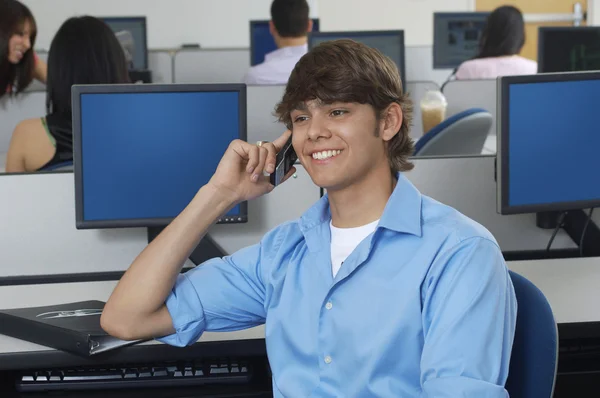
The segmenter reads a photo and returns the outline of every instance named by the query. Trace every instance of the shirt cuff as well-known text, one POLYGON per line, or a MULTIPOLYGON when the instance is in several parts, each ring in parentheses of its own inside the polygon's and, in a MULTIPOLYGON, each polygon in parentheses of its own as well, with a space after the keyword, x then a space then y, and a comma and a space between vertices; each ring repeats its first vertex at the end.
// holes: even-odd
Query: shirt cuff
POLYGON ((203 306, 192 283, 185 274, 180 274, 171 292, 165 302, 167 308, 172 320, 175 333, 170 335, 158 338, 155 340, 174 346, 183 347, 197 342, 205 329, 206 325, 203 306))

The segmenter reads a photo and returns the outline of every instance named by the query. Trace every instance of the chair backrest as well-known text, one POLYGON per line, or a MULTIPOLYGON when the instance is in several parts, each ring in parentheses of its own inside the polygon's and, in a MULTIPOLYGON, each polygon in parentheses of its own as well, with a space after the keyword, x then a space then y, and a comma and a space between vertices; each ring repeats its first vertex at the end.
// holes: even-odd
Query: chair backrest
POLYGON ((515 291, 518 306, 515 339, 514 340, 506 388, 511 398, 551 398, 553 395, 556 377, 558 360, 558 328, 551 307, 543 293, 531 282, 522 276, 512 271, 509 271, 515 291))
POLYGON ((479 108, 473 108, 451 116, 433 128, 417 141, 414 152, 414 156, 440 156, 463 155, 479 155, 481 154, 492 124, 492 115, 486 110, 479 108))
POLYGON ((70 161, 66 161, 58 163, 51 165, 39 170, 40 171, 72 171, 73 169, 73 162, 72 160, 70 161))

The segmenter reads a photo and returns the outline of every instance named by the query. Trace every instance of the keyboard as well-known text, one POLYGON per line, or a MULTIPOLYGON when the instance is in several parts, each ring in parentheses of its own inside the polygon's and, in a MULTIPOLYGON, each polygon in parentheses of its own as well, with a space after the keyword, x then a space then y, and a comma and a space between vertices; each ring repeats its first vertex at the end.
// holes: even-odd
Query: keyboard
POLYGON ((141 366, 90 368, 56 369, 21 372, 16 382, 16 389, 23 392, 36 392, 66 390, 87 390, 110 389, 173 387, 181 387, 220 384, 238 384, 251 382, 251 370, 248 363, 228 361, 219 363, 172 363, 153 366, 141 366))

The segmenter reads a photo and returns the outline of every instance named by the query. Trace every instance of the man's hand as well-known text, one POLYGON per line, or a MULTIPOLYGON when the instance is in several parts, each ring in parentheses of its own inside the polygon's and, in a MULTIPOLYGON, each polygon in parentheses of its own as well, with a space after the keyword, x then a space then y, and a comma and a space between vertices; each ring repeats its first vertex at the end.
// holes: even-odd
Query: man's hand
MULTIPOLYGON (((273 190, 274 186, 270 184, 269 179, 264 173, 272 174, 275 170, 276 156, 292 134, 289 130, 272 142, 265 142, 260 146, 240 140, 236 140, 231 143, 222 158, 215 173, 208 184, 216 188, 220 193, 228 195, 234 203, 250 200, 263 195, 273 190)), ((283 181, 287 180, 296 170, 292 168, 284 178, 283 181)))

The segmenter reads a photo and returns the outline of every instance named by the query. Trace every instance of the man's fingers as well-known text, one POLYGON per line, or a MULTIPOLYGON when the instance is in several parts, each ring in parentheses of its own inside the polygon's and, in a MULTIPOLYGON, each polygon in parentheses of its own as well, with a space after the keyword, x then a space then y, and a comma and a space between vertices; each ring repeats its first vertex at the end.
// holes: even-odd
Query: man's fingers
POLYGON ((268 149, 263 146, 259 147, 256 147, 260 150, 258 151, 259 155, 259 160, 257 165, 252 176, 252 181, 257 182, 259 179, 263 174, 265 168, 265 164, 267 159, 268 153, 268 149))
POLYGON ((248 158, 248 162, 246 168, 246 170, 249 174, 254 172, 254 171, 258 165, 259 161, 259 147, 254 145, 248 145, 248 151, 247 149, 248 158))
POLYGON ((275 171, 277 151, 274 144, 272 143, 264 143, 261 148, 265 148, 267 151, 267 156, 265 164, 265 171, 270 174, 274 172, 275 171))
POLYGON ((285 132, 279 137, 272 142, 276 150, 276 152, 279 152, 283 147, 291 136, 292 132, 288 130, 285 132))

